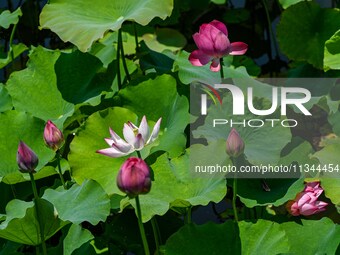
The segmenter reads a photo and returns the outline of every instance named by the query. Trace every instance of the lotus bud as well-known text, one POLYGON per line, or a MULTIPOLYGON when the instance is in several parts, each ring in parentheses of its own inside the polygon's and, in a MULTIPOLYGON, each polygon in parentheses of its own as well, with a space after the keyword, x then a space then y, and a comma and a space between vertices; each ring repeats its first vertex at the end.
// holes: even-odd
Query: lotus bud
POLYGON ((326 210, 327 203, 318 199, 321 194, 322 194, 323 190, 321 186, 320 187, 320 182, 309 182, 311 183, 307 183, 303 192, 298 193, 295 199, 290 201, 286 204, 286 208, 291 215, 296 216, 302 215, 307 216, 319 213, 326 210))
POLYGON ((151 183, 150 170, 148 166, 145 161, 139 158, 134 157, 130 157, 125 161, 120 170, 117 177, 117 185, 120 190, 125 193, 130 197, 134 197, 140 194, 145 194, 149 192, 151 187, 151 183))
POLYGON ((232 128, 232 129, 230 132, 226 142, 226 150, 227 154, 231 157, 237 157, 242 154, 244 150, 244 146, 245 146, 243 141, 236 129, 232 128))
POLYGON ((64 138, 62 133, 60 129, 57 128, 57 127, 52 121, 48 120, 45 126, 44 133, 44 139, 45 143, 47 146, 55 151, 56 151, 61 148, 62 145, 64 141, 64 138))
POLYGON ((17 155, 17 163, 19 167, 19 170, 24 173, 35 173, 35 169, 38 164, 38 158, 36 154, 34 153, 32 149, 27 146, 24 142, 20 141, 18 148, 17 155))

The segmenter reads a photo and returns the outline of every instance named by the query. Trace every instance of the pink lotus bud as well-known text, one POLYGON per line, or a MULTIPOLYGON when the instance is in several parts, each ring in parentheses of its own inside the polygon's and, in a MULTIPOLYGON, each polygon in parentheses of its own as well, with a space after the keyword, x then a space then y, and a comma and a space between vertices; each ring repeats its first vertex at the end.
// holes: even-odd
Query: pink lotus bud
POLYGON ((243 141, 236 129, 232 128, 232 129, 230 132, 226 142, 226 150, 227 154, 231 157, 237 157, 242 154, 244 150, 244 146, 245 146, 243 141))
POLYGON ((309 182, 311 183, 307 183, 305 188, 303 192, 301 192, 296 196, 295 200, 289 201, 286 205, 286 207, 288 211, 291 215, 296 216, 302 215, 307 216, 315 214, 323 211, 326 210, 327 203, 322 201, 317 200, 323 191, 323 190, 320 186, 320 182, 309 182))
POLYGON ((120 190, 125 193, 130 197, 134 197, 140 194, 145 194, 149 192, 151 187, 150 169, 149 168, 145 161, 139 158, 134 157, 130 157, 125 161, 120 170, 117 177, 117 185, 120 190))
POLYGON ((28 147, 24 142, 20 141, 18 148, 17 155, 17 163, 19 167, 19 170, 24 173, 35 173, 35 169, 38 164, 38 159, 37 155, 33 152, 33 150, 28 147))
POLYGON ((48 120, 45 126, 44 133, 44 140, 47 146, 55 151, 57 151, 62 145, 64 141, 64 138, 62 133, 52 121, 48 120))

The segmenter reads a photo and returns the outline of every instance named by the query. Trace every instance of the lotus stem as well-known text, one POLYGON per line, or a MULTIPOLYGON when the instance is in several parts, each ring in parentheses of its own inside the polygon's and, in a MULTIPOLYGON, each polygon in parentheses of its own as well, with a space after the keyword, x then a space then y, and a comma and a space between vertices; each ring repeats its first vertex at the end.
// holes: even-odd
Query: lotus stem
POLYGON ((138 223, 141 236, 144 250, 145 254, 146 255, 150 255, 149 247, 148 244, 145 232, 144 227, 142 220, 141 208, 138 194, 135 198, 137 214, 138 218, 138 223))
POLYGON ((44 233, 44 229, 41 222, 40 218, 39 205, 39 198, 36 185, 33 174, 31 171, 30 173, 29 173, 32 186, 33 193, 34 195, 34 199, 35 211, 38 222, 40 235, 41 240, 41 244, 43 252, 44 255, 47 255, 47 251, 45 242, 44 233))

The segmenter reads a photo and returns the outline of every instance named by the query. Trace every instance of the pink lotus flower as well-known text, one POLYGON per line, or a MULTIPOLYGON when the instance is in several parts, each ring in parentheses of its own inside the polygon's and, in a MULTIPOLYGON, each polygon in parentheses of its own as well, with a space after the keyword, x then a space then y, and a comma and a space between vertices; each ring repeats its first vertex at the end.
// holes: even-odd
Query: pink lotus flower
POLYGON ((130 122, 124 124, 123 133, 125 140, 124 140, 119 136, 110 128, 111 138, 105 138, 105 140, 111 148, 101 149, 96 152, 113 158, 125 156, 137 150, 138 151, 142 150, 145 146, 153 142, 158 136, 159 131, 162 117, 157 121, 150 135, 149 127, 146 118, 144 115, 139 127, 130 122))
POLYGON ((25 142, 20 141, 17 152, 17 163, 21 172, 26 173, 35 173, 35 169, 38 164, 38 158, 34 151, 24 143, 25 142))
POLYGON ((216 72, 220 70, 220 58, 221 58, 227 55, 243 55, 247 51, 248 45, 242 42, 236 42, 230 43, 228 37, 228 33, 227 29, 225 25, 219 21, 214 20, 207 24, 202 24, 200 27, 199 32, 194 34, 193 38, 198 48, 199 49, 192 52, 189 57, 189 61, 195 66, 201 66, 205 65, 211 61, 210 70, 216 72))
POLYGON ((149 192, 151 188, 151 183, 150 170, 148 166, 143 159, 138 158, 134 157, 130 157, 125 161, 120 170, 117 176, 117 185, 120 190, 125 193, 130 197, 134 197, 140 194, 145 194, 149 192))
POLYGON ((304 191, 299 193, 294 200, 287 203, 286 207, 289 213, 295 216, 303 215, 306 216, 312 215, 323 211, 326 210, 327 203, 322 201, 317 201, 318 197, 322 194, 323 190, 320 186, 320 182, 311 182, 306 184, 304 191))
POLYGON ((44 133, 43 137, 44 137, 45 144, 50 148, 56 151, 61 147, 64 141, 64 138, 62 133, 52 121, 48 120, 45 126, 44 133))
POLYGON ((227 139, 226 144, 226 151, 229 156, 233 157, 237 157, 243 153, 244 149, 244 143, 238 132, 237 132, 235 128, 232 128, 227 139))

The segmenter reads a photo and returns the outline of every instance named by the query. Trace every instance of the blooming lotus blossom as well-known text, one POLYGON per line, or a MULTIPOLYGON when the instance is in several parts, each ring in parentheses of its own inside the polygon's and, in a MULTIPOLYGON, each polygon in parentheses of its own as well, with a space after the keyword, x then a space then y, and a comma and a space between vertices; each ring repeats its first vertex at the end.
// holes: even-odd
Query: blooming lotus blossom
POLYGON ((45 126, 44 133, 43 137, 44 137, 45 144, 50 148, 56 151, 61 147, 64 141, 64 138, 62 133, 52 121, 48 120, 45 126))
POLYGON ((120 190, 125 193, 130 197, 134 197, 140 194, 145 194, 149 192, 151 188, 151 183, 150 170, 148 166, 143 159, 138 158, 134 157, 130 157, 125 161, 120 170, 117 176, 117 185, 120 190))
POLYGON ((295 216, 303 215, 306 216, 312 215, 323 211, 326 210, 327 203, 322 201, 317 201, 318 197, 322 194, 323 190, 320 185, 320 182, 311 182, 306 184, 304 191, 299 193, 294 200, 287 203, 286 207, 289 213, 295 216))
POLYGON ((38 158, 37 156, 31 148, 27 146, 24 142, 20 141, 17 152, 17 163, 21 172, 26 173, 35 173, 35 169, 38 164, 38 158))
POLYGON ((143 149, 147 145, 153 142, 158 136, 162 117, 157 121, 151 133, 145 116, 143 116, 142 120, 139 127, 130 122, 124 124, 123 132, 124 140, 118 135, 110 128, 111 138, 105 138, 105 140, 111 148, 102 149, 97 151, 99 153, 114 158, 118 157, 125 156, 135 151, 139 151, 143 149))
POLYGON ((235 128, 232 128, 227 139, 226 144, 226 151, 229 156, 233 157, 237 157, 243 153, 244 149, 244 143, 238 132, 237 132, 235 128))
POLYGON ((242 42, 236 42, 230 43, 228 36, 228 32, 226 27, 221 21, 214 20, 207 24, 202 24, 200 27, 199 32, 194 34, 193 38, 198 48, 190 54, 189 59, 192 65, 197 66, 201 66, 205 65, 211 61, 210 70, 216 72, 220 70, 220 58, 221 58, 227 55, 243 55, 247 51, 248 45, 242 42))

